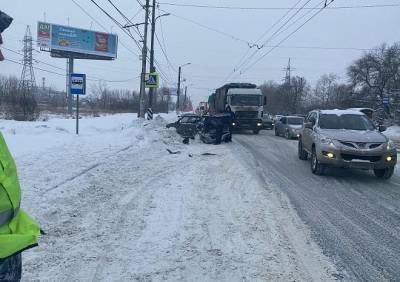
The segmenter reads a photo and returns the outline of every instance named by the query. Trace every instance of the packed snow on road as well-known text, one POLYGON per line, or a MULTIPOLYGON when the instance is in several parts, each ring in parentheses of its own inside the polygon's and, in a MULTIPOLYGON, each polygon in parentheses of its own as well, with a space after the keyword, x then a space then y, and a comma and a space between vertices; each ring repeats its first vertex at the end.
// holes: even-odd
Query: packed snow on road
POLYGON ((1 121, 0 127, 16 160, 24 194, 22 206, 38 220, 46 234, 42 236, 39 247, 24 253, 24 281, 198 281, 328 281, 337 279, 341 275, 312 239, 306 226, 300 219, 283 193, 260 178, 256 172, 262 168, 252 163, 249 155, 235 142, 218 146, 202 144, 198 139, 185 146, 173 129, 166 129, 164 125, 176 119, 175 115, 157 116, 152 122, 136 119, 133 114, 120 114, 93 118, 81 118, 81 135, 74 134, 74 120, 54 116, 46 121, 29 122, 1 121))

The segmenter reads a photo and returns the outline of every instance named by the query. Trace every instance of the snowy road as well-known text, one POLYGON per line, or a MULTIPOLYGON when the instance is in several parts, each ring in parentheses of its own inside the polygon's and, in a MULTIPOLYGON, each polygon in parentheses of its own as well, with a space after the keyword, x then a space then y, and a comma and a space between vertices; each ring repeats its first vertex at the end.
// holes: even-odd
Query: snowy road
POLYGON ((335 261, 338 268, 347 274, 346 280, 369 281, 400 281, 400 176, 398 171, 390 181, 384 182, 375 178, 372 173, 363 171, 334 169, 329 170, 327 175, 322 177, 311 174, 309 162, 300 161, 297 157, 297 141, 284 139, 273 135, 273 131, 264 131, 258 136, 244 134, 235 136, 235 142, 242 145, 257 161, 259 175, 263 177, 268 185, 284 191, 302 219, 312 229, 312 236, 322 248, 324 252, 335 261))
POLYGON ((71 121, 58 120, 34 123, 4 123, 3 128, 11 149, 15 152, 24 194, 23 205, 40 223, 47 234, 41 238, 39 247, 24 253, 23 281, 327 281, 334 280, 341 275, 310 236, 310 232, 281 192, 259 177, 257 168, 240 145, 231 143, 218 146, 201 144, 199 140, 184 146, 174 131, 165 129, 166 122, 159 118, 152 123, 132 121, 132 116, 122 115, 82 121, 82 136, 74 136, 71 121), (23 140, 38 140, 29 147, 17 145, 23 144, 23 140), (169 154, 167 148, 182 153, 169 154))

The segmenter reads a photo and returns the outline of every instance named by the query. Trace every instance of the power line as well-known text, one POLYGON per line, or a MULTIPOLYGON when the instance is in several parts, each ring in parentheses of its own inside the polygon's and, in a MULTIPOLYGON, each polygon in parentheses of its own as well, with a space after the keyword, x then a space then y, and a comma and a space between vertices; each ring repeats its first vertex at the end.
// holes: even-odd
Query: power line
MULTIPOLYGON (((96 78, 92 76, 88 76, 87 79, 87 80, 92 81, 103 81, 111 83, 119 83, 126 82, 137 79, 138 77, 122 80, 108 80, 100 78, 96 78)), ((64 77, 67 75, 59 73, 52 71, 47 70, 39 67, 33 66, 34 69, 48 73, 64 77)), ((23 65, 23 63, 16 61, 11 59, 5 58, 5 60, 16 64, 23 65)))
MULTIPOLYGON (((303 4, 299 9, 297 9, 295 13, 287 20, 265 41, 264 42, 261 46, 257 46, 257 50, 254 51, 247 59, 247 60, 242 63, 237 70, 232 70, 234 71, 230 74, 232 75, 241 68, 246 68, 250 63, 252 58, 258 53, 260 49, 265 48, 266 44, 273 39, 281 34, 283 29, 302 9, 308 8, 307 4, 311 1, 309 0, 303 4)), ((323 0, 313 7, 315 8, 327 1, 323 0)), ((284 31, 288 30, 293 24, 292 22, 284 31)), ((270 49, 274 49, 278 47, 279 46, 275 46, 270 49)), ((241 76, 242 72, 242 71, 238 72, 241 76)), ((323 8, 327 7, 324 4, 323 8)), ((333 2, 332 0, 330 4, 333 2)), ((297 6, 297 2, 296 5, 294 6, 297 6)), ((294 21, 297 22, 298 20, 294 21)), ((301 16, 300 19, 302 18, 301 16)), ((230 77, 229 75, 228 78, 230 77)))
MULTIPOLYGON (((139 43, 130 33, 126 31, 121 23, 120 23, 104 9, 95 1, 94 0, 90 0, 94 5, 98 7, 101 11, 115 23, 119 28, 135 42, 139 49, 140 50, 141 48, 139 43)), ((139 56, 136 52, 135 54, 138 56, 139 56)))
MULTIPOLYGON (((88 16, 102 28, 103 28, 104 31, 108 31, 108 29, 101 24, 97 19, 92 16, 79 4, 74 0, 70 0, 76 5, 88 16)), ((137 56, 139 56, 136 52, 130 49, 125 43, 120 40, 119 39, 119 43, 127 50, 133 54, 137 56)))
POLYGON ((159 10, 162 11, 171 15, 177 18, 191 23, 195 25, 199 26, 203 28, 214 32, 229 38, 233 40, 238 41, 244 43, 249 46, 251 46, 255 45, 255 43, 247 41, 248 40, 243 39, 231 34, 225 32, 206 25, 188 18, 178 15, 162 9, 159 10))
POLYGON ((169 58, 167 55, 167 49, 166 42, 165 38, 164 33, 162 22, 162 17, 160 16, 161 14, 158 6, 159 20, 160 29, 161 33, 162 41, 163 44, 161 44, 159 39, 157 35, 157 33, 155 33, 158 44, 159 42, 160 47, 165 55, 168 64, 175 73, 177 73, 177 71, 175 67, 173 65, 169 59, 169 58), (161 46, 162 45, 164 46, 161 46))
MULTIPOLYGON (((299 12, 305 9, 307 5, 311 2, 311 0, 307 0, 299 9, 297 9, 295 13, 291 16, 265 41, 263 43, 261 46, 257 46, 257 48, 247 59, 243 64, 239 66, 239 69, 245 67, 247 63, 249 63, 253 57, 257 54, 260 49, 264 48, 265 45, 281 34, 286 25, 297 16, 299 12)), ((327 0, 322 0, 322 1, 318 3, 315 7, 317 7, 327 0)), ((290 24, 289 27, 291 26, 290 24)))
MULTIPOLYGON (((55 72, 47 70, 37 67, 34 66, 33 68, 41 71, 57 75, 65 77, 65 74, 62 74, 55 72)), ((8 61, 16 64, 23 65, 23 63, 16 61, 11 59, 5 58, 5 61, 8 61)))
MULTIPOLYGON (((170 6, 185 7, 195 8, 216 9, 239 10, 265 11, 266 10, 297 10, 300 8, 280 7, 251 7, 229 6, 208 5, 190 4, 185 4, 165 2, 159 2, 159 4, 164 5, 170 6)), ((349 9, 372 8, 381 8, 396 7, 400 7, 400 4, 394 3, 392 4, 380 4, 362 5, 346 6, 342 6, 326 7, 326 9, 332 10, 345 9, 349 9)), ((309 7, 304 9, 308 10, 318 10, 318 8, 314 8, 309 7)))
POLYGON ((166 61, 170 68, 176 72, 176 70, 169 59, 168 56, 161 43, 156 32, 155 33, 156 39, 163 54, 166 60, 166 61))
MULTIPOLYGON (((267 34, 278 24, 290 13, 290 10, 289 10, 280 18, 263 33, 256 41, 257 42, 258 42, 267 34)), ((248 48, 247 51, 244 56, 240 59, 239 63, 235 65, 235 69, 240 65, 242 61, 247 55, 250 51, 251 48, 248 48)), ((298 0, 293 7, 295 7, 303 0, 298 0)))
MULTIPOLYGON (((133 37, 133 36, 130 32, 125 30, 124 26, 120 23, 106 11, 99 5, 93 0, 90 1, 93 3, 105 14, 115 23, 116 23, 119 28, 130 37, 134 40, 140 51, 141 49, 140 43, 133 37)), ((110 0, 107 1, 120 13, 120 14, 124 19, 128 21, 128 23, 133 24, 116 5, 110 0)), ((155 60, 154 61, 157 66, 160 73, 160 75, 164 80, 169 81, 168 77, 163 71, 159 63, 155 60)), ((146 60, 148 61, 149 59, 146 53, 146 60)), ((139 31, 137 31, 140 36, 142 37, 142 36, 139 31)))
MULTIPOLYGON (((323 6, 307 20, 293 31, 279 42, 276 46, 277 47, 273 47, 268 51, 261 56, 258 60, 254 62, 242 72, 242 73, 246 72, 249 68, 253 66, 262 59, 269 54, 284 42, 288 39, 294 34, 298 31, 305 25, 309 22, 325 9, 326 9, 327 6, 323 6)), ((330 0, 330 2, 326 4, 329 5, 335 0, 330 0)))
MULTIPOLYGON (((279 29, 269 37, 262 45, 264 45, 276 35, 276 33, 280 31, 291 19, 297 15, 301 10, 303 8, 311 1, 309 0, 295 12, 292 16, 287 19, 285 23, 278 28, 279 29)), ((225 80, 225 81, 229 79, 236 71, 238 69, 242 67, 246 62, 246 58, 251 48, 249 48, 245 54, 235 66, 231 73, 229 74, 225 80)), ((267 34, 277 25, 290 14, 291 10, 289 10, 280 18, 258 38, 256 42, 258 42, 267 34)), ((258 51, 260 48, 257 44, 257 48, 253 54, 252 53, 248 59, 247 57, 247 61, 251 59, 258 51)), ((302 0, 298 0, 292 7, 292 8, 296 8, 297 6, 302 0)))

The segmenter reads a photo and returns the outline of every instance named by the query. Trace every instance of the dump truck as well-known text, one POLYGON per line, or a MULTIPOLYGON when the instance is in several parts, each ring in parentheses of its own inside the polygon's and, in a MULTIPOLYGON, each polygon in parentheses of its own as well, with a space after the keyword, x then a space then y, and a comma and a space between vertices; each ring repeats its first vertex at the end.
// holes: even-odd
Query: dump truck
POLYGON ((210 114, 214 114, 225 113, 231 111, 234 113, 234 119, 231 127, 235 130, 252 130, 254 134, 258 134, 261 129, 262 129, 263 125, 262 121, 264 100, 261 91, 255 84, 247 83, 229 83, 219 88, 210 96, 208 101, 210 114))

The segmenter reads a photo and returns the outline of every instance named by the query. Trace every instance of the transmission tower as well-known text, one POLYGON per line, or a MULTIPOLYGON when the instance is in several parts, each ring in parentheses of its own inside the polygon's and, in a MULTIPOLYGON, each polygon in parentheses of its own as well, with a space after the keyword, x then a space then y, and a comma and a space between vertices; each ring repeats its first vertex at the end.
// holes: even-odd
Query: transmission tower
POLYGON ((36 84, 33 66, 33 41, 29 25, 28 25, 26 29, 25 35, 23 41, 24 46, 23 49, 23 67, 21 75, 20 83, 19 87, 25 91, 32 92, 36 89, 36 84))

